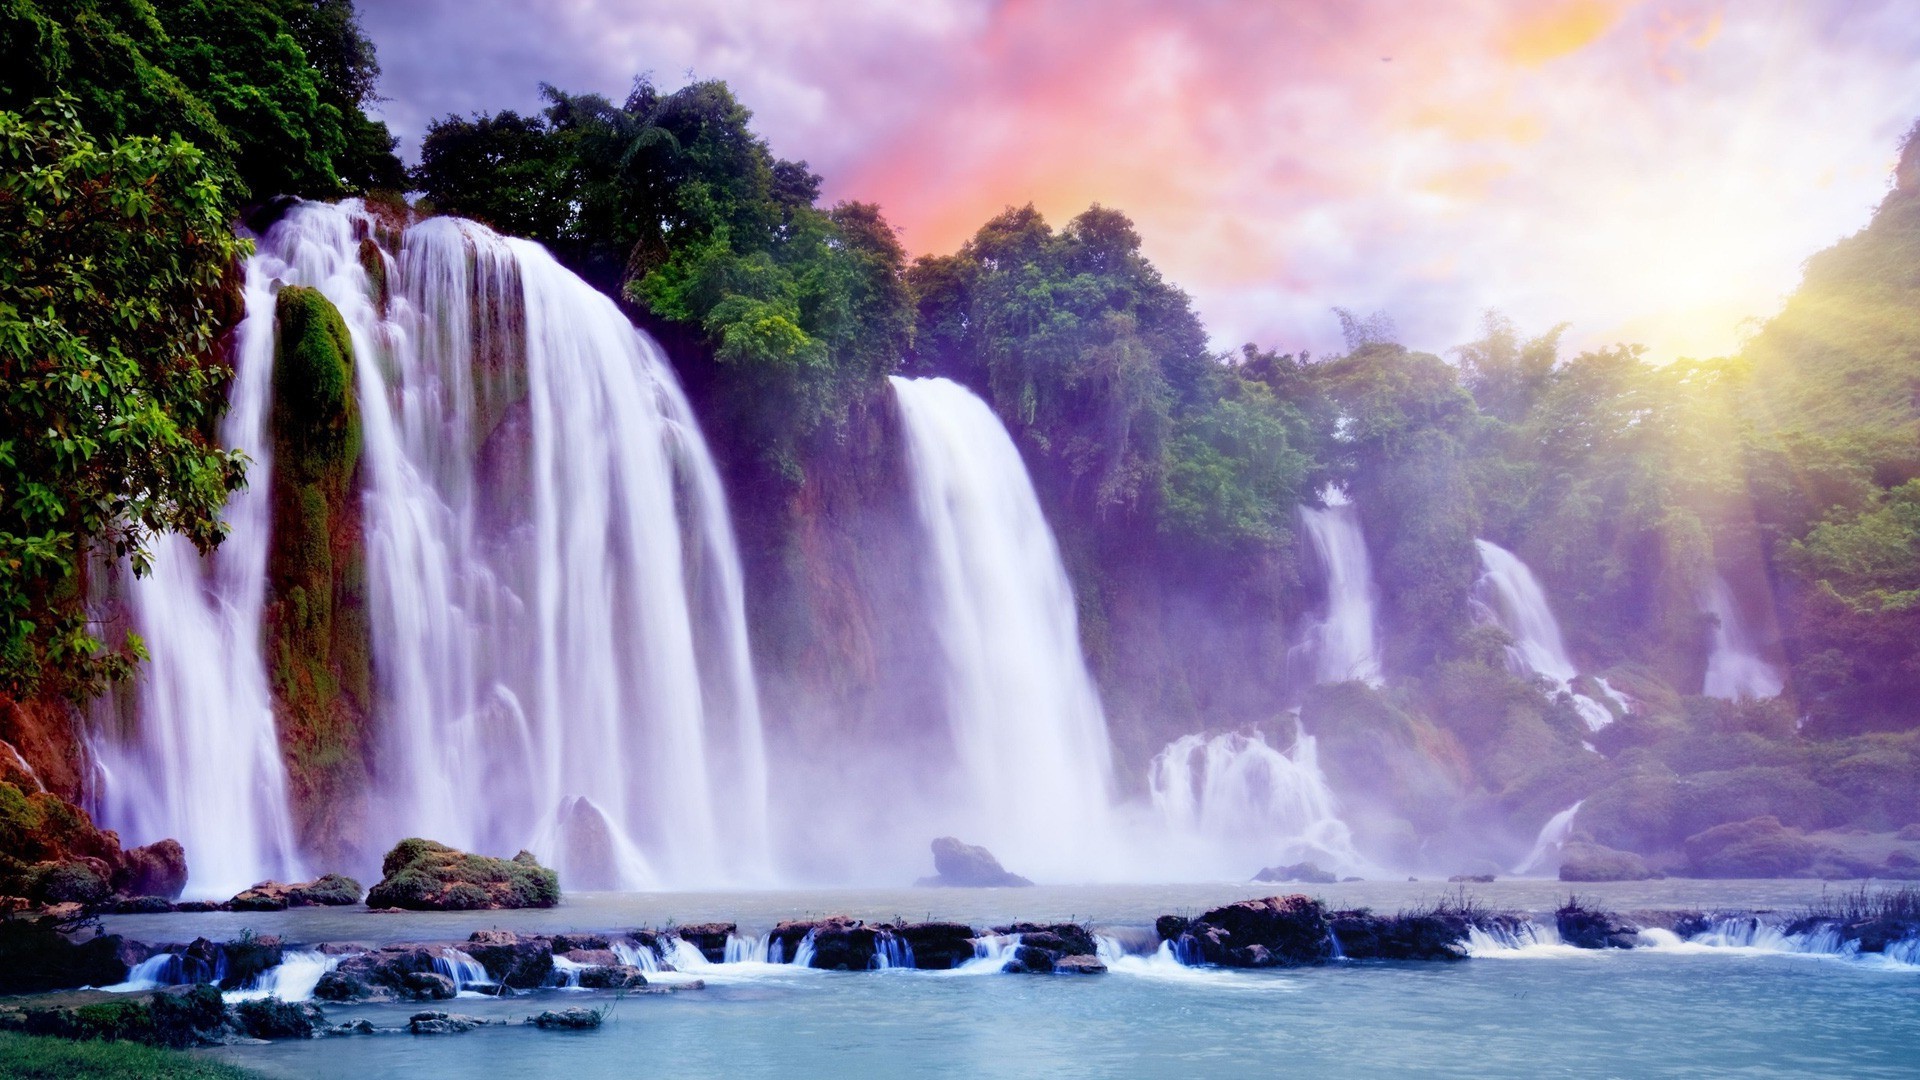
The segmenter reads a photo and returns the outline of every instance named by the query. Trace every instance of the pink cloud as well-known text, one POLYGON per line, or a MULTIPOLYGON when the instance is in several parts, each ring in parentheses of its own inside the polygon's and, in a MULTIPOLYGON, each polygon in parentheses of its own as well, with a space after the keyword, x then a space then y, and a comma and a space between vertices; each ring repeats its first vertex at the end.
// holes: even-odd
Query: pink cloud
POLYGON ((1410 344, 1437 349, 1465 340, 1490 305, 1535 328, 1571 319, 1578 344, 1632 337, 1667 355, 1726 350, 1742 317, 1766 313, 1793 283, 1803 257, 1862 224, 1883 190, 1897 137, 1920 109, 1920 29, 1897 2, 1796 4, 1781 0, 1557 0, 1521 5, 1485 0, 1415 5, 1378 0, 1271 3, 1027 0, 885 0, 768 4, 734 0, 574 0, 534 12, 503 0, 367 6, 398 128, 410 136, 440 112, 532 106, 538 80, 618 95, 638 70, 674 86, 688 73, 730 81, 780 155, 805 158, 826 176, 828 196, 880 201, 914 251, 948 251, 1001 206, 1032 201, 1057 222, 1095 201, 1129 212, 1162 270, 1193 293, 1221 347, 1249 338, 1284 348, 1338 346, 1329 305, 1390 311, 1410 344))

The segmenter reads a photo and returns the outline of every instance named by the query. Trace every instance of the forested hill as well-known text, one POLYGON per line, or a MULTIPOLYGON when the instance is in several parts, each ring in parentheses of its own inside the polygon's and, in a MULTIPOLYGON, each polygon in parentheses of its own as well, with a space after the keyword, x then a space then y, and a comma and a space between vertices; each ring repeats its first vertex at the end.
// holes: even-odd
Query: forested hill
POLYGON ((1705 827, 1770 814, 1791 826, 1904 825, 1920 801, 1920 381, 1920 151, 1909 135, 1896 184, 1868 228, 1809 261, 1803 286, 1737 356, 1651 365, 1633 342, 1568 357, 1555 327, 1520 328, 1489 312, 1482 337, 1439 356, 1404 348, 1387 319, 1342 313, 1345 353, 1317 358, 1269 342, 1216 356, 1187 296, 1152 266, 1123 211, 1098 205, 1061 224, 1012 206, 954 251, 910 260, 877 205, 821 205, 819 176, 773 154, 725 83, 702 81, 669 92, 639 78, 623 101, 549 88, 542 112, 443 117, 426 132, 418 166, 403 173, 385 129, 367 116, 379 67, 347 0, 12 0, 0 13, 0 138, 11 167, 0 187, 0 227, 21 255, 0 269, 0 619, 0 692, 12 698, 0 739, 26 741, 19 701, 88 697, 138 659, 137 646, 85 621, 84 549, 139 555, 160 529, 218 542, 217 509, 242 472, 210 438, 225 388, 218 338, 235 319, 232 222, 271 220, 273 196, 367 196, 394 214, 460 214, 544 243, 665 343, 720 460, 744 551, 754 650, 775 727, 817 724, 806 737, 865 737, 924 700, 906 664, 914 633, 888 621, 910 551, 889 374, 945 374, 984 396, 1016 438, 1065 554, 1125 778, 1183 732, 1306 724, 1337 787, 1381 793, 1370 830, 1406 849, 1495 807, 1518 834, 1583 797, 1582 828, 1605 845, 1656 853, 1705 827), (1301 523, 1333 487, 1353 499, 1382 603, 1384 682, 1312 686, 1286 659, 1303 623, 1326 604, 1324 574, 1301 523), (1563 687, 1510 670, 1507 635, 1475 603, 1479 538, 1512 550, 1540 577, 1592 699, 1602 675, 1633 707, 1595 733, 1563 687), (1781 697, 1735 703, 1701 696, 1717 620, 1705 600, 1719 582, 1786 684, 1781 697))

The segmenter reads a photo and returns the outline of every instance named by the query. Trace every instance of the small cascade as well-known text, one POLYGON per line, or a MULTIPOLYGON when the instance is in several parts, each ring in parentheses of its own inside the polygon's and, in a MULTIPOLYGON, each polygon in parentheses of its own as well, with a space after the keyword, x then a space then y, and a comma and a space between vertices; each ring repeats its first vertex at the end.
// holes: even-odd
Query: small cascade
POLYGON ((663 972, 661 962, 654 949, 623 940, 616 940, 609 945, 611 950, 623 965, 634 967, 650 978, 663 972))
POLYGON ((730 934, 725 942, 722 964, 757 963, 782 964, 787 962, 784 946, 779 938, 771 934, 752 936, 730 934))
POLYGON ((1378 687, 1383 677, 1377 641, 1376 597, 1365 540, 1356 508, 1342 490, 1329 486, 1322 494, 1323 507, 1302 507, 1299 514, 1326 578, 1327 607, 1323 617, 1309 627, 1294 652, 1311 684, 1358 680, 1378 687))
POLYGON ((577 990, 581 989, 581 974, 588 966, 574 961, 562 954, 553 954, 552 959, 553 969, 549 984, 557 988, 577 990))
POLYGON ((1051 529, 1013 441, 988 404, 952 380, 892 378, 891 382, 906 431, 912 486, 932 565, 934 619, 946 658, 945 687, 959 783, 951 831, 988 846, 1010 866, 1060 876, 1111 873, 1112 799, 1111 753, 1105 715, 1083 657, 1074 597, 1051 529))
POLYGON ((1511 872, 1514 876, 1525 876, 1553 869, 1548 864, 1556 859, 1558 853, 1570 837, 1575 817, 1585 801, 1581 800, 1566 809, 1555 814, 1543 825, 1530 852, 1511 872))
POLYGON ((1556 924, 1531 921, 1512 923, 1502 920, 1491 920, 1470 926, 1465 944, 1466 956, 1479 959, 1554 956, 1593 956, 1595 950, 1585 950, 1563 943, 1556 924))
POLYGON ((809 930, 795 948, 794 954, 789 962, 792 966, 803 968, 811 968, 814 960, 816 948, 815 931, 809 930))
POLYGON ((126 979, 120 983, 99 987, 103 991, 117 993, 137 992, 165 987, 213 981, 213 973, 203 961, 181 953, 161 952, 154 955, 132 966, 126 979))
POLYGON ((1022 934, 989 934, 974 940, 975 953, 974 957, 944 972, 948 975, 984 975, 1001 973, 1008 963, 1014 960, 1021 943, 1022 934))
MULTIPOLYGON (((1561 631, 1540 585, 1528 566, 1513 553, 1486 540, 1475 540, 1484 572, 1474 585, 1474 599, 1482 610, 1514 639, 1508 650, 1508 666, 1518 674, 1534 673, 1545 677, 1569 693, 1575 706, 1590 730, 1598 731, 1614 721, 1615 715, 1606 705, 1571 689, 1580 673, 1566 651, 1561 631)), ((1608 696, 1625 708, 1625 701, 1601 680, 1596 680, 1608 696)))
POLYGON ((326 973, 335 969, 342 957, 314 951, 289 951, 284 953, 280 963, 262 972, 242 988, 224 992, 222 996, 228 1002, 273 998, 288 1002, 309 1001, 319 981, 326 973))
POLYGON ((1302 733, 1286 754, 1270 746, 1262 734, 1185 735, 1166 746, 1149 764, 1148 785, 1152 807, 1187 859, 1200 854, 1205 865, 1192 868, 1206 874, 1237 878, 1262 865, 1313 860, 1330 861, 1341 869, 1356 869, 1363 863, 1318 763, 1315 739, 1302 733))
POLYGON ((496 987, 496 982, 490 978, 483 964, 462 950, 450 946, 437 951, 432 959, 434 970, 452 982, 457 995, 472 996, 481 996, 474 987, 496 987))
POLYGON ((905 969, 911 970, 917 966, 910 942, 886 930, 879 930, 875 937, 875 953, 871 968, 876 970, 905 969))
POLYGON ((287 792, 262 645, 271 502, 272 453, 268 427, 272 396, 277 280, 293 273, 288 248, 307 235, 298 225, 282 225, 280 243, 262 242, 244 267, 245 316, 233 335, 231 401, 220 427, 220 444, 243 452, 250 461, 247 486, 234 493, 222 513, 230 534, 211 556, 203 557, 181 535, 164 533, 152 539, 150 573, 137 579, 123 563, 117 588, 150 657, 137 671, 132 717, 97 716, 88 743, 97 769, 94 816, 135 843, 170 837, 182 842, 192 861, 186 897, 221 899, 263 879, 302 880, 305 876, 295 853, 287 792))
POLYGON ((1703 695, 1731 700, 1777 697, 1784 688, 1784 682, 1777 668, 1765 659, 1733 592, 1725 576, 1717 573, 1702 597, 1702 607, 1716 620, 1702 691, 1703 695))

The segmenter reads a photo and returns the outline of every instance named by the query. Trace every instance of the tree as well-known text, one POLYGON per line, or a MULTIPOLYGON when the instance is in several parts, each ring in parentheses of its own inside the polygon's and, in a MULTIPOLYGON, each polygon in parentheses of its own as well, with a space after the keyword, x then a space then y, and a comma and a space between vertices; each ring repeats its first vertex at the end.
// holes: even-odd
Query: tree
POLYGON ((233 314, 230 272, 247 247, 228 230, 229 194, 207 173, 205 155, 181 138, 125 137, 98 142, 81 127, 71 98, 27 113, 0 111, 0 232, 13 246, 0 268, 0 570, 0 691, 17 698, 52 689, 83 697, 139 654, 137 640, 126 653, 106 653, 87 627, 81 574, 89 554, 129 559, 136 573, 145 572, 149 541, 156 531, 179 531, 205 551, 222 538, 221 506, 245 476, 241 455, 216 448, 209 435, 227 371, 211 357, 217 337, 233 314))

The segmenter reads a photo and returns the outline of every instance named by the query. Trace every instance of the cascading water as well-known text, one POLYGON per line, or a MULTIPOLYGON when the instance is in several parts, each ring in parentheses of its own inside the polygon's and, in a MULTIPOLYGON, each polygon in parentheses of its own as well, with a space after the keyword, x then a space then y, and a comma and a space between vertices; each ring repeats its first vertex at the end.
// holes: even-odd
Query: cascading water
MULTIPOLYGON (((1541 586, 1527 565, 1513 553, 1487 540, 1475 540, 1484 571, 1474 586, 1475 600, 1514 640, 1508 648, 1508 666, 1517 673, 1538 673, 1569 692, 1575 706, 1590 730, 1598 731, 1614 721, 1614 713, 1602 703, 1572 690, 1572 683, 1580 674, 1566 650, 1561 632, 1541 586)), ((1594 680, 1616 701, 1620 700, 1602 679, 1594 680)))
POLYGON ((1104 842, 1111 834, 1111 754, 1104 713, 1082 656, 1074 598, 1055 540, 1014 443, 987 403, 949 379, 891 379, 907 435, 913 490, 931 556, 936 627, 945 656, 948 711, 961 782, 953 830, 979 839, 1017 870, 1058 875, 1107 873, 1104 842))
POLYGON ((1527 856, 1512 872, 1516 876, 1524 876, 1545 870, 1571 836, 1574 820, 1584 800, 1555 814, 1544 824, 1527 856))
POLYGON ((1315 740, 1300 734, 1290 752, 1283 753, 1268 745, 1262 733, 1251 734, 1227 733, 1208 738, 1197 734, 1184 736, 1165 747, 1150 763, 1148 783, 1153 809, 1178 843, 1175 857, 1190 864, 1189 871, 1211 876, 1244 877, 1254 864, 1328 860, 1344 870, 1358 868, 1363 861, 1353 847, 1351 832, 1339 816, 1337 803, 1318 765, 1315 740))
POLYGON ((465 849, 505 853, 527 846, 557 867, 568 888, 758 882, 770 877, 765 754, 747 643, 739 562, 716 471, 690 411, 657 347, 602 296, 533 243, 503 238, 472 222, 436 217, 404 230, 397 259, 382 258, 391 298, 379 303, 359 246, 380 227, 358 203, 296 205, 266 233, 252 262, 228 442, 254 455, 256 484, 229 505, 233 533, 216 558, 210 586, 163 539, 154 577, 134 587, 135 616, 165 628, 142 688, 136 739, 122 756, 105 754, 108 820, 139 836, 176 835, 187 845, 197 891, 213 894, 293 873, 284 792, 258 640, 267 536, 265 431, 276 282, 315 286, 340 310, 353 341, 362 424, 365 533, 379 751, 373 756, 376 850, 405 835, 426 835, 465 849))
POLYGON ((1767 698, 1779 695, 1785 686, 1779 671, 1763 657, 1729 584, 1723 575, 1716 574, 1703 596, 1703 607, 1716 621, 1702 692, 1706 696, 1735 700, 1745 698, 1767 698))
POLYGON ((1301 518, 1326 577, 1327 608, 1323 618, 1309 627, 1297 651, 1304 653, 1306 672, 1312 684, 1356 680, 1377 686, 1382 682, 1382 667, 1378 651, 1375 613, 1376 599, 1367 550, 1357 511, 1343 491, 1329 486, 1322 495, 1323 507, 1301 507, 1301 518))
POLYGON ((96 768, 96 816, 136 843, 171 837, 181 841, 190 858, 189 898, 224 898, 264 878, 300 879, 288 809, 286 776, 280 755, 262 645, 262 620, 269 543, 271 448, 268 429, 274 357, 276 280, 294 273, 288 254, 298 225, 280 229, 282 243, 263 243, 244 267, 245 316, 234 333, 232 397, 220 430, 222 444, 249 456, 248 485, 230 498, 223 515, 230 535, 211 556, 204 558, 177 533, 154 538, 150 574, 137 579, 123 567, 119 589, 149 655, 134 684, 134 716, 96 724, 88 742, 96 768))

